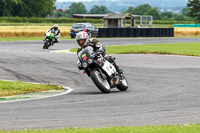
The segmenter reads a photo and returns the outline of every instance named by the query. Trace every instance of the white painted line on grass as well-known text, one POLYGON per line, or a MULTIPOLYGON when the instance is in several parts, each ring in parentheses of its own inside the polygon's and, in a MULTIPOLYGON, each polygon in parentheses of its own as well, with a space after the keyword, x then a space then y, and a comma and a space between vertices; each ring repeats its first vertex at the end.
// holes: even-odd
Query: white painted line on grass
MULTIPOLYGON (((73 91, 73 89, 69 87, 62 86, 66 91, 62 93, 52 95, 41 97, 36 98, 22 99, 17 100, 5 101, 0 102, 0 104, 5 103, 10 103, 24 101, 33 100, 42 99, 46 98, 55 97, 67 94, 73 91)), ((26 83, 41 84, 43 83, 26 82, 24 83, 26 83)), ((6 81, 15 81, 13 80, 3 80, 6 81)), ((59 87, 61 87, 60 85, 59 87)))
POLYGON ((70 52, 71 49, 67 49, 65 50, 53 50, 49 52, 52 53, 65 53, 74 54, 76 52, 70 52))
POLYGON ((47 98, 61 96, 59 95, 64 95, 71 92, 72 90, 73 92, 73 89, 68 87, 62 87, 66 89, 66 91, 65 92, 53 95, 47 96, 36 98, 23 99, 17 100, 6 101, 0 102, 0 104, 5 103, 10 103, 23 101, 34 100, 47 98))

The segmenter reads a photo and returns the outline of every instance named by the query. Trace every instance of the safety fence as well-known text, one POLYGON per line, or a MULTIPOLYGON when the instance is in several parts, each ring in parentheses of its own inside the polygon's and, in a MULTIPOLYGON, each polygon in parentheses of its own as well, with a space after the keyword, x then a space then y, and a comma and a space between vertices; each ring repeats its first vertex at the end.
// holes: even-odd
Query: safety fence
POLYGON ((200 24, 173 24, 173 27, 200 27, 200 24))
POLYGON ((174 28, 99 28, 98 31, 98 37, 174 37, 174 28))

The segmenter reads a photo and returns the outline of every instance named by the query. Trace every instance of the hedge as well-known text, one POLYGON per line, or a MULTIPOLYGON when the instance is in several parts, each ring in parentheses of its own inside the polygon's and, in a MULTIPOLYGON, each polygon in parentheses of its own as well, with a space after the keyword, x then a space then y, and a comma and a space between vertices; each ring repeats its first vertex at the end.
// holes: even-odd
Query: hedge
POLYGON ((173 21, 159 20, 153 20, 153 24, 184 24, 193 23, 197 23, 194 21, 173 21))
MULTIPOLYGON (((30 18, 22 17, 24 18, 20 17, 0 17, 0 23, 74 23, 83 22, 100 23, 104 23, 104 20, 102 19, 85 19, 69 18, 36 18, 34 17, 30 18)), ((157 20, 153 20, 153 24, 182 24, 195 23, 195 21, 169 21, 157 20)), ((130 23, 128 20, 127 23, 130 23)))
POLYGON ((37 18, 33 17, 31 18, 11 17, 0 17, 0 23, 72 23, 85 22, 98 23, 102 23, 105 21, 102 19, 84 19, 68 18, 37 18))

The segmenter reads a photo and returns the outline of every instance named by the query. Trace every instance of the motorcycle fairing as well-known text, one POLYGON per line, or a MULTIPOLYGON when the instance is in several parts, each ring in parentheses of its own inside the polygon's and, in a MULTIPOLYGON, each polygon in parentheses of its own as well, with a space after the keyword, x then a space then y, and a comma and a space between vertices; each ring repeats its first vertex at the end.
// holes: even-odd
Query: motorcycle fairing
POLYGON ((106 60, 105 59, 104 65, 102 66, 103 70, 108 74, 108 76, 112 77, 111 76, 116 73, 116 69, 115 68, 111 63, 106 60))

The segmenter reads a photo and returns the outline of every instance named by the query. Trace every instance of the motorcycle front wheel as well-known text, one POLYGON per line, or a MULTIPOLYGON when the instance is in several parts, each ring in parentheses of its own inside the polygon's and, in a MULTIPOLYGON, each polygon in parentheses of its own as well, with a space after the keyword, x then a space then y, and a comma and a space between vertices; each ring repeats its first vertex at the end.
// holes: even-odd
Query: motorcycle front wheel
POLYGON ((122 75, 121 78, 120 82, 117 86, 117 88, 121 91, 126 91, 128 88, 128 81, 126 79, 124 75, 122 75))
POLYGON ((94 83, 98 88, 98 89, 104 93, 110 93, 111 92, 111 88, 109 83, 108 82, 106 78, 106 75, 105 74, 101 75, 99 71, 95 70, 93 70, 90 74, 91 78, 94 83))
POLYGON ((48 49, 50 45, 50 40, 45 40, 45 42, 43 48, 44 49, 48 49))

